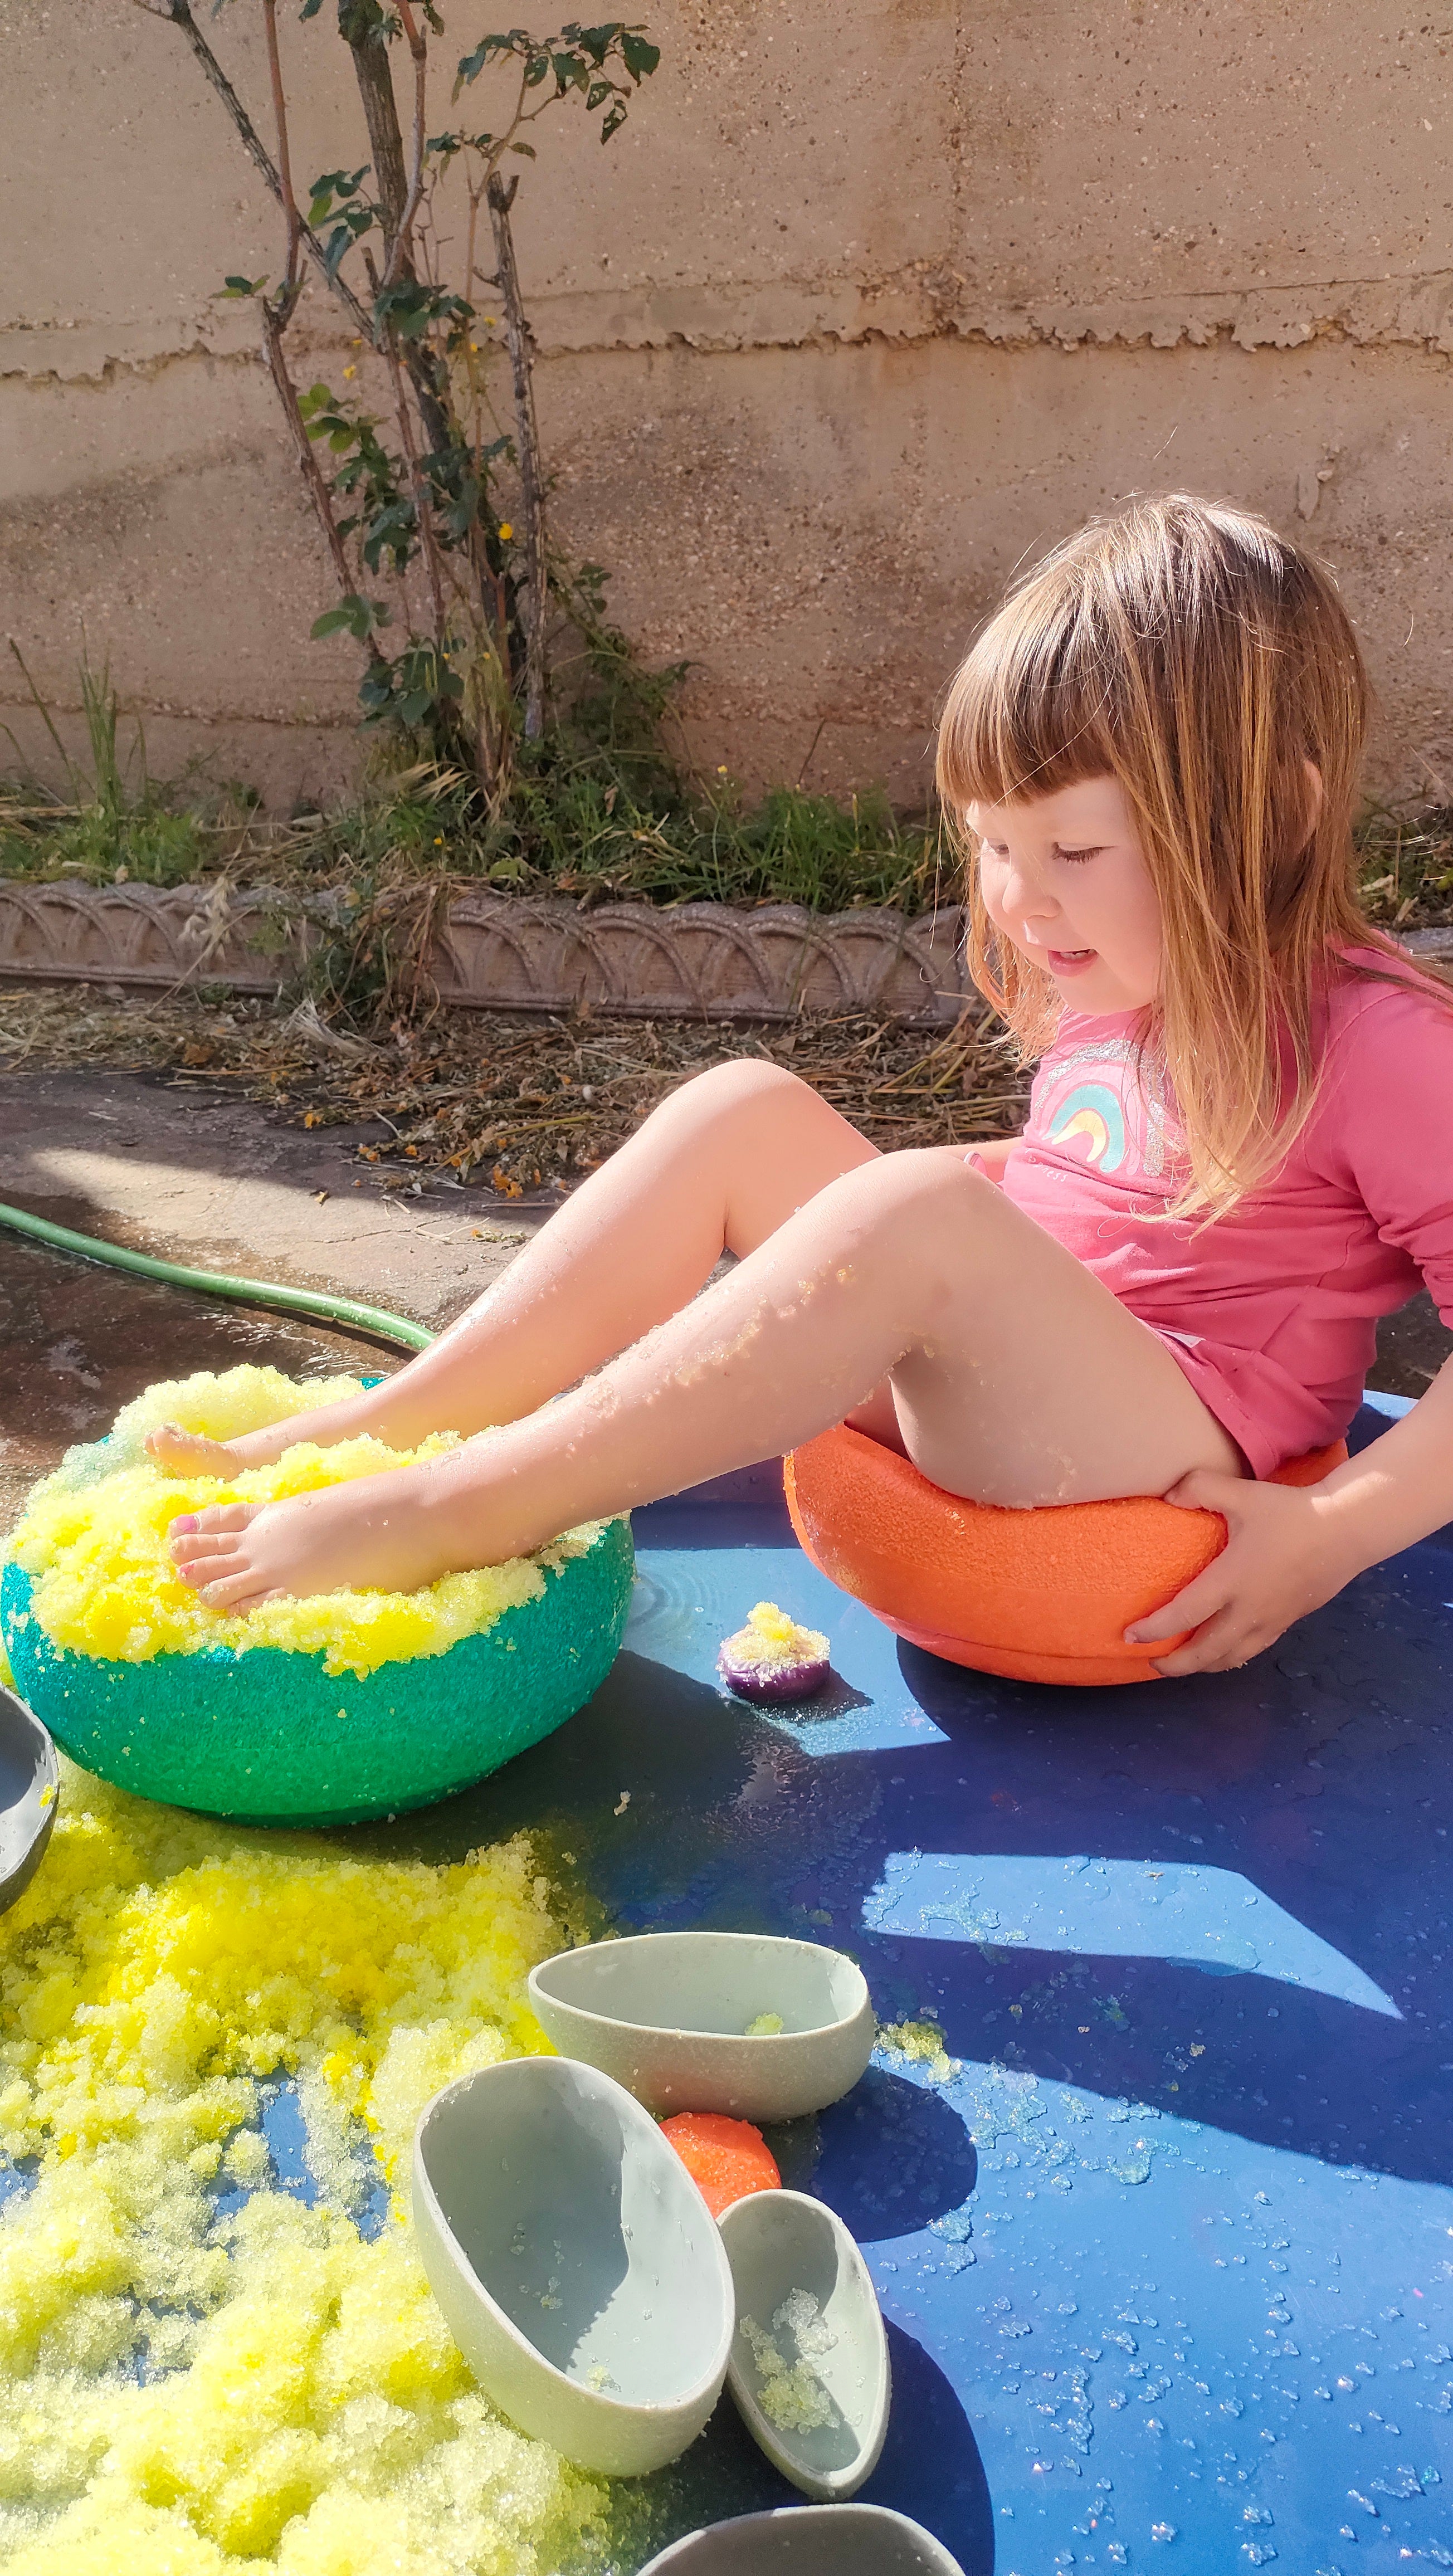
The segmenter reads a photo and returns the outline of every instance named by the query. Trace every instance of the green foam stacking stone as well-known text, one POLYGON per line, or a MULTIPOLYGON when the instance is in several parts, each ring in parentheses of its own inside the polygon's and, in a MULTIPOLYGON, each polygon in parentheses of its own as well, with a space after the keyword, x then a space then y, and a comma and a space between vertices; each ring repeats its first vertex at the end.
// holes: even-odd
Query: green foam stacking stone
POLYGON ((544 1572, 544 1596, 505 1611, 488 1631, 463 1638, 442 1654, 386 1663, 367 1675, 326 1675, 323 1654, 222 1646, 135 1662, 89 1657, 57 1647, 31 1614, 31 1580, 22 1568, 7 1562, 0 1580, 0 1627, 19 1691, 65 1751, 82 1767, 147 1798, 252 1824, 323 1826, 387 1816, 434 1803, 477 1781, 563 1724, 599 1687, 619 1652, 629 1607, 634 1558, 628 1525, 609 1521, 586 1552, 544 1572))

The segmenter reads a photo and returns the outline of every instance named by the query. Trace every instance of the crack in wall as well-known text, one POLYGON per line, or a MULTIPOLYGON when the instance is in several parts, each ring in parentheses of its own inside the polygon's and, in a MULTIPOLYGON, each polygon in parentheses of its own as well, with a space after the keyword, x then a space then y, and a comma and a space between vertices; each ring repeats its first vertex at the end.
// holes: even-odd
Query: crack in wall
MULTIPOLYGON (((953 338, 997 346, 1204 347, 1295 349, 1313 339, 1453 354, 1453 269, 1121 296, 1083 301, 1049 295, 1021 305, 966 297, 967 280, 941 262, 919 264, 870 283, 845 277, 768 279, 734 287, 729 299, 698 288, 537 297, 534 305, 539 353, 546 360, 687 347, 706 356, 783 348, 913 344, 953 338)), ((0 332, 0 379, 32 384, 106 384, 120 375, 148 378, 177 363, 256 367, 261 355, 251 343, 220 346, 193 325, 167 344, 150 323, 43 326, 0 332), (144 346, 127 348, 134 332, 144 346)), ((322 359, 349 346, 347 330, 319 328, 315 322, 298 351, 322 359)))
MULTIPOLYGON (((124 722, 137 717, 213 727, 240 727, 267 732, 334 733, 356 738, 360 728, 354 712, 334 716, 260 712, 255 708, 195 707, 128 691, 121 711, 124 722)), ((52 718, 83 719, 86 711, 79 700, 70 701, 48 688, 45 705, 52 718)), ((12 696, 0 689, 0 712, 34 718, 34 702, 25 696, 12 696)))

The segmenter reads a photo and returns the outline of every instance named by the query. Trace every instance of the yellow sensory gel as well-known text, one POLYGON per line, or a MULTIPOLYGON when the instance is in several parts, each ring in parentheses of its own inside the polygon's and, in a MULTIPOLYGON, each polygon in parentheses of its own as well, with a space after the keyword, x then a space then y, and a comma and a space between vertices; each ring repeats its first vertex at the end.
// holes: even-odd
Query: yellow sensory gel
POLYGON ((475 2388, 425 2284, 401 2201, 371 2242, 355 2223, 369 2187, 358 2147, 367 2138, 397 2194, 417 2113, 433 2090, 467 2070, 547 2046, 523 1996, 527 1970, 562 1945, 549 1887, 524 1836, 450 1866, 356 1856, 315 1837, 234 1829, 130 1798, 67 1766, 59 1819, 44 1868, 0 1926, 0 2192, 17 2183, 0 2207, 0 2569, 17 2576, 426 2576, 572 2576, 612 2562, 607 2488, 504 2424, 475 2388), (280 2188, 258 2120, 260 2083, 281 2067, 297 2078, 321 2200, 311 2208, 280 2188), (255 2195, 219 2218, 214 2194, 232 2187, 255 2195))
POLYGON ((504 1613, 545 1595, 545 1569, 585 1553, 600 1531, 596 1523, 565 1534, 535 1556, 476 1571, 450 1574, 420 1592, 343 1591, 311 1599, 270 1601, 236 1618, 207 1608, 177 1575, 167 1548, 171 1520, 225 1501, 266 1502, 393 1469, 459 1445, 456 1433, 437 1434, 406 1454, 364 1437, 325 1450, 301 1443, 272 1466, 248 1470, 229 1483, 213 1477, 175 1478, 150 1465, 142 1445, 146 1431, 170 1421, 222 1440, 309 1407, 358 1392, 358 1380, 342 1378, 299 1385, 273 1369, 249 1366, 152 1387, 119 1415, 109 1441, 76 1450, 32 1492, 7 1551, 34 1581, 31 1612, 54 1643, 76 1654, 141 1663, 163 1653, 191 1653, 220 1641, 239 1651, 262 1645, 324 1655, 327 1674, 370 1674, 387 1662, 441 1654, 466 1637, 486 1633, 504 1613))

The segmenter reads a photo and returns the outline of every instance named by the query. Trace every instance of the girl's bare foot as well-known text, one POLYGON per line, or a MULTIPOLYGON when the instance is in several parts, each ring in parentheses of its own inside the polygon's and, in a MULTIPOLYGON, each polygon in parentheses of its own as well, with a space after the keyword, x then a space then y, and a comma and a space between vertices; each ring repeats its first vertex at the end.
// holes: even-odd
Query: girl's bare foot
POLYGON ((272 1464, 292 1447, 306 1441, 325 1447, 369 1432, 388 1441, 390 1434, 373 1399, 375 1390, 371 1390, 333 1405, 315 1407, 225 1442, 187 1431, 177 1424, 163 1424, 146 1435, 144 1445, 150 1461, 164 1471, 180 1477, 209 1476, 229 1481, 248 1468, 272 1464))
POLYGON ((427 1503, 428 1488, 416 1469, 371 1476, 272 1504, 216 1506, 172 1521, 170 1553, 180 1575, 210 1608, 240 1613, 278 1596, 310 1597, 346 1590, 414 1591, 432 1583, 458 1563, 427 1503))
POLYGON ((239 1453, 242 1443, 225 1443, 201 1434, 190 1433, 175 1424, 165 1424, 145 1435, 144 1447, 151 1462, 165 1472, 180 1477, 208 1476, 230 1481, 247 1465, 262 1462, 245 1459, 239 1453))

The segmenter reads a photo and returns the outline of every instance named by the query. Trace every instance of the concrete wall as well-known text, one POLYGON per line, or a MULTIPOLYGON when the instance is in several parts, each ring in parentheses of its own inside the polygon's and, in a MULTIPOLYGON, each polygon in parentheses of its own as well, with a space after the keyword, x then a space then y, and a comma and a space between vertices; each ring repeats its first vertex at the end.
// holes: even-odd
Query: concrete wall
MULTIPOLYGON (((1315 543, 1340 573, 1382 696, 1381 772, 1399 786, 1453 777, 1453 617, 1446 602, 1453 459, 1453 225, 1447 184, 1453 32, 1399 0, 709 0, 654 0, 663 66, 606 152, 565 112, 542 128, 517 215, 561 534, 614 570, 613 605, 648 655, 692 659, 685 727, 699 762, 841 789, 885 780, 905 803, 923 800, 934 701, 975 622, 1019 560, 1119 494, 1176 483, 1249 501, 1315 543)), ((120 0, 0 0, 0 237, 7 245, 0 330, 0 613, 50 696, 73 706, 81 627, 145 715, 154 765, 252 777, 278 802, 332 793, 356 761, 350 649, 306 640, 330 583, 243 309, 211 301, 225 271, 278 272, 276 219, 178 33, 120 0)), ((296 92, 301 173, 364 158, 346 57, 325 16, 302 28, 290 6, 284 31, 296 92)), ((256 0, 235 0, 206 28, 261 122, 267 105, 256 0)), ((310 292, 297 333, 310 370, 347 363, 336 309, 310 292)), ((491 19, 444 0, 448 60, 491 19)))

